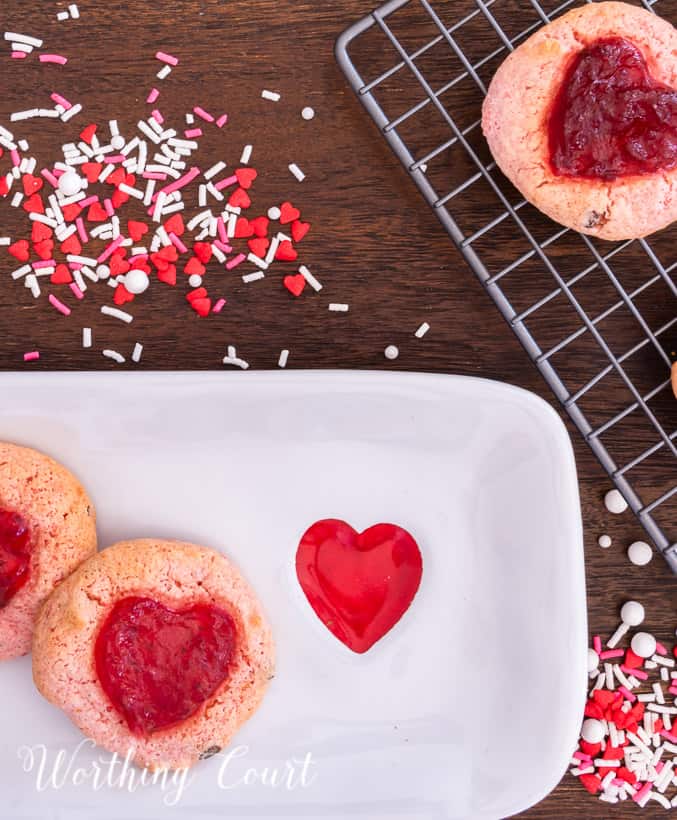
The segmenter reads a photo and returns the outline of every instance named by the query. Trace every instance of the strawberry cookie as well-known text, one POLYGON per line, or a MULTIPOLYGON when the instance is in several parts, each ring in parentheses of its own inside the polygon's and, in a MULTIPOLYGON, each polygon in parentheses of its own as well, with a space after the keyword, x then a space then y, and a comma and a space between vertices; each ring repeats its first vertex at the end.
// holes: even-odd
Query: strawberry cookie
POLYGON ((274 651, 271 633, 254 592, 233 565, 222 554, 206 548, 184 543, 148 539, 119 543, 87 561, 57 589, 44 606, 37 623, 33 649, 33 673, 36 686, 49 701, 61 708, 86 735, 107 749, 125 756, 132 750, 136 764, 153 769, 187 767, 220 751, 258 707, 273 675, 274 651))
POLYGON ((34 621, 39 607, 57 585, 83 561, 96 552, 97 545, 94 508, 84 489, 70 472, 47 456, 33 450, 0 442, 0 661, 20 656, 30 652, 34 621))
POLYGON ((609 240, 640 238, 666 227, 677 218, 677 32, 671 24, 642 8, 619 2, 597 2, 575 9, 539 30, 507 58, 494 77, 483 107, 483 129, 498 166, 530 202, 556 221, 581 232, 609 240))

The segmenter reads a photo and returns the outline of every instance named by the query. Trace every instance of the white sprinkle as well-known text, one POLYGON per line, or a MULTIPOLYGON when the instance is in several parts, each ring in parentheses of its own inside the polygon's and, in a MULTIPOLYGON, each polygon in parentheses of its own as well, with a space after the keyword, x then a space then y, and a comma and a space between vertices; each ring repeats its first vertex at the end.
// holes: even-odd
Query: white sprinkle
POLYGON ((82 331, 82 340, 83 348, 92 348, 92 330, 88 327, 84 327, 82 331))
POLYGON ((650 791, 648 797, 657 802, 665 808, 670 810, 671 806, 671 803, 665 796, 654 791, 650 791))
POLYGON ((227 167, 225 162, 220 161, 214 165, 206 171, 205 171, 203 175, 205 179, 210 180, 219 173, 227 167))
POLYGON ((137 342, 135 346, 131 357, 133 362, 138 363, 141 359, 142 354, 143 350, 143 345, 137 342))
POLYGON ((0 237, 0 246, 9 246, 11 243, 11 238, 9 237, 0 237))
POLYGON ((163 80, 168 77, 171 72, 172 68, 170 65, 166 65, 158 71, 156 75, 158 79, 163 80))
POLYGON ((315 110, 311 107, 308 106, 303 108, 301 115, 304 120, 309 121, 313 119, 315 115, 315 110))
POLYGON ((420 326, 415 333, 416 338, 421 339, 427 334, 430 329, 430 325, 426 322, 423 322, 420 326))
POLYGON ((613 489, 605 494, 604 502, 607 510, 613 514, 620 514, 624 512, 628 509, 628 505, 625 499, 617 489, 613 489))
POLYGON ((390 345, 385 348, 384 354, 387 359, 391 361, 396 360, 399 356, 399 349, 394 345, 390 345))
POLYGON ((144 192, 136 188, 129 186, 123 182, 118 185, 118 189, 131 196, 142 201, 144 197, 144 192))
POLYGON ((28 274, 32 273, 32 268, 30 264, 26 264, 15 270, 11 275, 12 279, 15 280, 19 279, 28 274))
POLYGON ((650 703, 647 708, 652 711, 662 714, 677 715, 677 707, 670 707, 653 703, 650 703))
POLYGON ((302 170, 301 170, 297 164, 293 163, 289 165, 289 170, 292 174, 299 182, 303 182, 306 176, 302 170))
POLYGON ((598 539, 598 544, 601 548, 606 549, 610 547, 612 543, 612 539, 609 535, 603 534, 598 539))
POLYGON ((281 216, 281 211, 279 207, 273 206, 268 211, 268 217, 271 221, 275 221, 279 220, 281 216))
POLYGON ((249 163, 251 158, 253 148, 254 147, 250 144, 244 146, 240 160, 240 164, 246 165, 249 163))
POLYGON ((281 99, 281 94, 279 93, 267 90, 263 90, 261 93, 261 97, 265 99, 270 101, 277 102, 281 99))
POLYGON ((238 357, 236 349, 234 346, 229 346, 227 353, 223 360, 224 364, 238 367, 246 371, 249 367, 249 364, 244 360, 238 357))
POLYGON ((11 202, 11 206, 16 208, 20 205, 24 197, 23 192, 17 191, 13 196, 11 202))
POLYGON ((245 283, 250 283, 264 278, 265 274, 261 271, 257 271, 242 276, 242 281, 245 283))
POLYGON ((109 358, 113 360, 119 364, 125 363, 125 358, 121 354, 114 350, 106 349, 102 351, 102 355, 107 358, 109 358))
POLYGON ((627 554, 631 563, 637 566, 645 566, 652 560, 653 554, 652 548, 646 542, 640 541, 636 541, 629 546, 627 554))
POLYGON ((57 21, 61 22, 70 19, 70 14, 66 11, 62 11, 57 13, 56 17, 57 21))
POLYGON ((328 306, 329 311, 336 312, 349 312, 349 305, 342 303, 330 303, 329 308, 328 306))
POLYGON ((671 668, 675 666, 675 661, 670 658, 661 656, 660 655, 654 654, 651 659, 656 663, 664 667, 669 667, 671 668))
POLYGON ((285 368, 287 364, 289 356, 289 349, 283 349, 280 354, 278 362, 278 366, 281 368, 285 368))
POLYGON ((134 318, 131 314, 113 307, 105 306, 101 306, 101 313, 118 319, 128 324, 132 322, 134 318))
POLYGON ((6 31, 4 34, 5 41, 16 43, 24 43, 39 48, 43 45, 43 41, 37 38, 13 32, 6 31))
POLYGON ((606 644, 608 648, 613 649, 617 646, 620 641, 629 630, 629 626, 625 623, 621 623, 614 633, 609 639, 606 644))
POLYGON ((73 19, 79 19, 80 15, 78 7, 76 4, 70 4, 68 7, 68 11, 69 11, 72 18, 73 19))
POLYGON ((202 284, 202 277, 198 274, 191 274, 188 280, 188 283, 191 288, 199 288, 202 284))
POLYGON ((303 275, 308 284, 317 292, 321 291, 323 286, 313 275, 310 271, 304 264, 299 267, 299 272, 303 275))

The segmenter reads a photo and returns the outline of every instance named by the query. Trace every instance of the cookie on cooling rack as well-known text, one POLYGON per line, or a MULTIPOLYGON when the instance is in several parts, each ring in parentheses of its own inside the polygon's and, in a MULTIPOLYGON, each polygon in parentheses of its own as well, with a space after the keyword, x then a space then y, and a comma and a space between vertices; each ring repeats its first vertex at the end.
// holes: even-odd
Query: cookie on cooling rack
POLYGON ((97 554, 60 585, 44 606, 36 625, 33 649, 33 672, 36 685, 45 697, 63 710, 90 739, 124 757, 132 749, 134 762, 149 769, 187 767, 220 751, 260 704, 274 671, 274 649, 271 633, 255 594, 234 566, 222 554, 206 548, 184 543, 149 539, 120 543, 97 554))
POLYGON ((94 507, 87 494, 75 477, 62 466, 47 456, 31 449, 0 442, 0 661, 16 657, 30 652, 34 623, 39 607, 61 580, 67 576, 83 561, 96 552, 97 544, 94 507))
POLYGON ((671 24, 646 10, 620 2, 598 2, 575 9, 539 30, 507 58, 494 77, 483 107, 483 129, 498 166, 528 200, 547 215, 566 226, 610 241, 642 237, 662 229, 677 218, 677 33, 671 24))

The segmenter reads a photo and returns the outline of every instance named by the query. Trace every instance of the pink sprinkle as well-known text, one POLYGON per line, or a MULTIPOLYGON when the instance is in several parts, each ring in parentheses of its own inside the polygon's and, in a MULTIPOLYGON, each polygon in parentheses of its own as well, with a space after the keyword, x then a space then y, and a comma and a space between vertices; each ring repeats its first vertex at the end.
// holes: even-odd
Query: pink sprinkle
POLYGON ((638 802, 644 797, 651 791, 652 783, 647 781, 632 797, 633 802, 638 802))
POLYGON ((170 240, 181 253, 187 253, 188 249, 178 236, 172 231, 169 235, 170 240))
MULTIPOLYGON (((187 185, 201 173, 199 167, 194 167, 181 177, 163 188, 161 192, 169 194, 187 185)), ((152 202, 155 202, 160 192, 159 192, 154 195, 152 202)))
POLYGON ((227 262, 225 266, 227 270, 231 270, 240 264, 246 259, 246 254, 240 253, 231 260, 227 262))
POLYGON ((148 95, 146 102, 150 104, 154 103, 158 98, 160 93, 157 88, 152 88, 148 95))
POLYGON ((167 175, 165 174, 154 172, 147 172, 147 171, 142 174, 142 177, 146 179, 165 180, 167 179, 167 175))
POLYGON ((228 120, 228 114, 223 114, 216 122, 217 128, 221 128, 227 124, 228 120))
POLYGON ((44 178, 55 188, 57 187, 58 183, 58 178, 47 169, 42 169, 41 173, 44 178))
POLYGON ((84 199, 77 203, 79 205, 83 208, 85 208, 92 204, 93 204, 99 201, 99 196, 93 195, 84 199))
POLYGON ((118 238, 109 243, 105 250, 101 253, 97 260, 98 263, 102 263, 106 261, 113 253, 120 246, 124 240, 124 236, 119 236, 118 238))
POLYGON ((639 680, 643 680, 644 681, 648 679, 648 673, 641 670, 621 665, 621 670, 628 675, 631 675, 635 677, 639 680))
POLYGON ((226 300, 222 298, 217 301, 212 310, 213 313, 220 313, 225 305, 227 304, 226 300))
POLYGON ((19 166, 21 161, 21 158, 19 152, 15 149, 10 150, 10 155, 12 160, 13 166, 19 166))
POLYGON ((189 129, 184 132, 186 138, 189 139, 200 137, 204 134, 200 128, 192 128, 194 129, 189 129))
POLYGON ((54 267, 56 264, 55 260, 51 259, 52 260, 43 260, 32 263, 33 270, 38 270, 43 269, 49 267, 54 267))
MULTIPOLYGON (((221 241, 224 245, 228 245, 228 239, 226 227, 222 216, 219 216, 217 223, 217 230, 221 241)), ((222 247, 221 250, 225 250, 222 247)))
POLYGON ((82 217, 76 217, 76 225, 78 234, 81 241, 86 244, 90 240, 86 230, 82 217))
POLYGON ((228 244, 219 240, 214 240, 213 243, 218 249, 227 254, 232 252, 233 248, 228 244))
POLYGON ((193 109, 194 114, 207 122, 211 123, 214 122, 214 117, 202 108, 199 106, 195 106, 193 109))
POLYGON ((11 58, 14 59, 25 59, 28 55, 24 52, 20 52, 15 51, 11 52, 11 58))
POLYGON ((57 104, 61 105, 67 110, 73 107, 71 103, 66 99, 62 96, 55 92, 50 95, 51 99, 57 104))
POLYGON ((664 765, 665 765, 663 761, 659 761, 655 766, 656 771, 660 774, 660 773, 664 767, 664 765))
POLYGON ((120 163, 126 160, 125 156, 121 154, 116 155, 111 155, 104 158, 104 163, 111 164, 120 163))
POLYGON ((67 58, 61 55, 55 54, 41 54, 39 57, 39 61, 43 63, 54 63, 64 65, 68 62, 67 58))
POLYGON ((130 258, 129 261, 130 265, 133 265, 135 262, 140 261, 145 261, 149 258, 147 254, 138 254, 130 258))
POLYGON ((55 309, 59 311, 62 315, 69 316, 71 313, 71 309, 64 304, 51 293, 49 296, 49 301, 55 309))
POLYGON ((39 360, 40 356, 39 351, 31 351, 33 352, 28 352, 23 355, 24 362, 29 362, 39 360))
POLYGON ((161 113, 158 109, 154 109, 151 113, 151 115, 160 126, 164 123, 164 118, 161 113))
POLYGON ((656 644, 656 653, 662 656, 666 656, 668 654, 667 650, 664 645, 657 641, 656 644))
POLYGON ((632 693, 624 686, 619 686, 618 691, 622 694, 624 698, 632 703, 636 700, 636 696, 632 693))
POLYGON ((615 778, 612 782, 613 785, 618 787, 622 786, 627 782, 620 778, 615 778))
POLYGON ((104 208, 109 216, 112 217, 115 215, 115 210, 111 200, 108 198, 104 200, 104 208))
POLYGON ((581 751, 577 751, 572 755, 577 759, 582 761, 591 760, 591 756, 581 751))
POLYGON ((625 654, 625 650, 621 649, 617 649, 615 650, 610 650, 602 652, 599 656, 601 660, 611 659, 612 658, 623 657, 625 654))
POLYGON ((77 299, 80 300, 84 299, 84 294, 75 282, 71 282, 69 286, 71 290, 77 299))
POLYGON ((54 169, 53 174, 57 179, 62 176, 65 172, 64 170, 60 169, 54 169))
POLYGON ((668 690, 671 695, 673 695, 677 696, 677 686, 673 685, 668 690))
POLYGON ((593 639, 593 647, 595 651, 598 655, 600 655, 602 651, 602 645, 600 636, 594 636, 593 639))
POLYGON ((660 732, 660 736, 664 738, 673 743, 677 743, 677 735, 664 729, 660 732))
POLYGON ((83 267, 83 263, 68 261, 70 262, 67 262, 68 267, 73 271, 78 271, 82 269, 83 267))
POLYGON ((155 56, 159 61, 163 62, 172 66, 176 66, 179 62, 178 58, 164 52, 158 51, 155 56))
POLYGON ((238 179, 236 175, 232 176, 224 179, 217 183, 216 182, 215 188, 220 191, 225 188, 238 183, 238 179))

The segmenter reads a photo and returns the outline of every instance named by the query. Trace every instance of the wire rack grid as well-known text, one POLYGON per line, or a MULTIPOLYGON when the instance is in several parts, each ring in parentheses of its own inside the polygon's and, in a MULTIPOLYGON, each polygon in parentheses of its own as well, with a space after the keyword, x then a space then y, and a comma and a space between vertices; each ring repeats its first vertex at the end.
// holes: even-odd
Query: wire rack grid
MULTIPOLYGON (((614 244, 599 242, 550 222, 515 191, 496 167, 481 134, 481 105, 493 72, 509 52, 541 26, 572 7, 577 0, 567 0, 550 9, 544 0, 391 0, 348 29, 337 41, 336 56, 352 88, 405 168, 640 521, 675 573, 677 569, 675 456, 677 431, 670 387, 671 348, 677 329, 677 230, 670 229, 654 238, 614 244), (625 435, 624 426, 632 418, 635 431, 639 414, 646 432, 639 436, 625 435), (655 482, 657 471, 668 478, 655 482), (511 294, 512 282, 520 284, 511 294)), ((641 0, 646 9, 677 16, 672 0, 641 0)))

